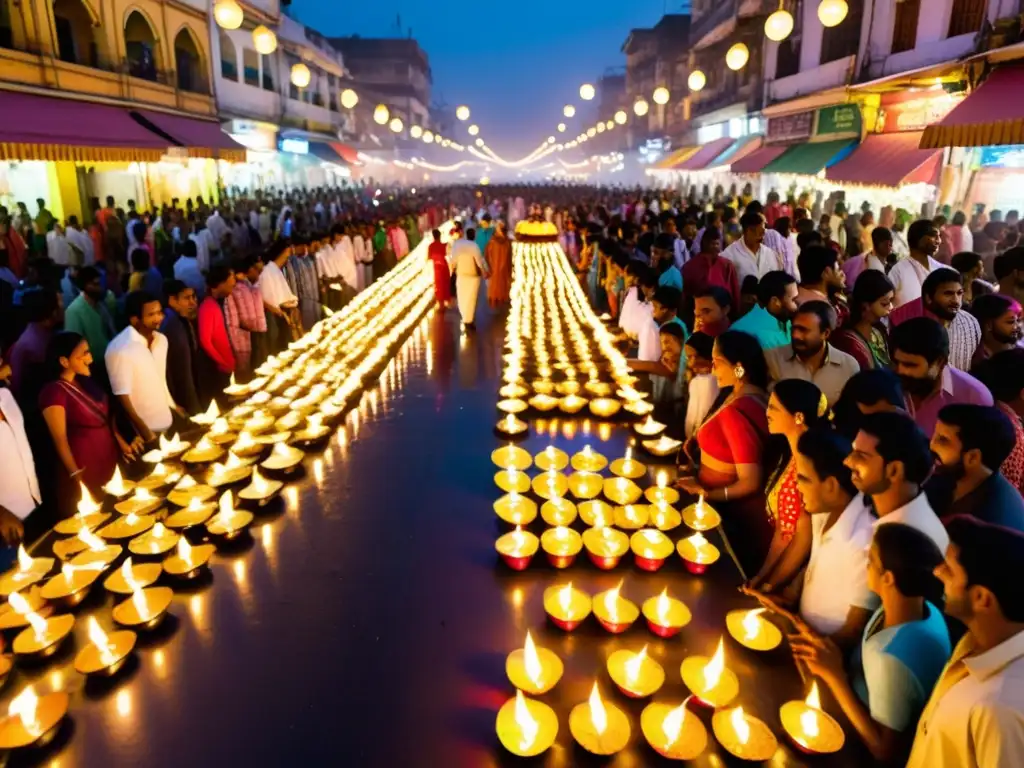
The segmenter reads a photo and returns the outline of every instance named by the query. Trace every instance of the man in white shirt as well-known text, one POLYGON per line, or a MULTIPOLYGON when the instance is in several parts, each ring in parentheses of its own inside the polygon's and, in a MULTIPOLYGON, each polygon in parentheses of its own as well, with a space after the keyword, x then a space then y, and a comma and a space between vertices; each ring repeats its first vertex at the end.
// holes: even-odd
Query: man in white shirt
POLYGON ((870 498, 878 519, 875 526, 896 522, 918 529, 931 538, 942 552, 946 551, 949 541, 945 528, 931 507, 922 487, 932 470, 934 463, 928 438, 907 414, 901 412, 882 412, 864 416, 846 464, 852 470, 852 480, 857 489, 870 498))
POLYGON ((46 235, 47 255, 57 266, 67 266, 71 263, 71 249, 65 236, 63 227, 56 221, 51 230, 46 235))
POLYGON ((92 266, 95 262, 94 246, 91 237, 85 232, 80 227, 77 216, 71 214, 67 221, 67 227, 65 231, 65 236, 69 244, 82 253, 82 264, 86 266, 92 266))
POLYGON ((188 416, 175 404, 167 386, 166 372, 168 347, 167 338, 158 331, 164 316, 160 300, 144 291, 128 293, 125 299, 125 312, 130 325, 110 342, 106 350, 105 361, 113 393, 117 397, 141 438, 147 442, 154 441, 156 434, 170 429, 173 421, 172 411, 177 411, 184 419, 188 416))
MULTIPOLYGON (((13 546, 21 542, 24 532, 23 521, 40 505, 41 497, 32 452, 26 435, 22 413, 12 393, 5 385, 0 390, 0 537, 7 546, 13 546)), ((7 382, 11 375, 11 367, 0 356, 0 381, 7 382)))
POLYGON ((205 225, 211 239, 210 250, 219 252, 225 244, 225 240, 230 234, 230 227, 221 215, 220 210, 214 207, 212 214, 207 219, 205 225))
POLYGON ((951 541, 944 562, 934 572, 944 585, 945 613, 963 622, 967 629, 936 685, 918 723, 908 768, 1011 768, 1024 765, 1024 591, 1021 587, 1020 565, 1024 560, 1024 538, 1017 532, 968 517, 954 517, 947 526, 951 541))
POLYGON ((732 262, 736 267, 739 285, 742 285, 747 276, 753 276, 759 279, 769 272, 783 269, 782 256, 764 245, 764 240, 766 229, 764 216, 758 213, 751 212, 743 215, 739 221, 743 231, 742 237, 735 241, 722 252, 721 256, 732 262))
POLYGON ((298 299, 292 291, 282 269, 291 256, 291 247, 284 242, 279 241, 271 245, 271 250, 257 284, 261 292, 265 307, 270 314, 269 322, 274 324, 273 334, 271 338, 274 353, 283 350, 292 339, 292 329, 298 327, 298 299))
POLYGON ((930 220, 918 220, 910 226, 907 235, 910 255, 897 262, 889 271, 888 276, 894 287, 893 310, 920 297, 924 280, 930 272, 943 266, 942 263, 933 258, 939 247, 939 232, 930 220))
POLYGON ((465 239, 460 239, 453 244, 451 258, 456 276, 457 303, 464 326, 468 329, 475 329, 475 314, 481 279, 489 277, 489 272, 484 257, 475 241, 475 230, 470 228, 466 230, 465 239))

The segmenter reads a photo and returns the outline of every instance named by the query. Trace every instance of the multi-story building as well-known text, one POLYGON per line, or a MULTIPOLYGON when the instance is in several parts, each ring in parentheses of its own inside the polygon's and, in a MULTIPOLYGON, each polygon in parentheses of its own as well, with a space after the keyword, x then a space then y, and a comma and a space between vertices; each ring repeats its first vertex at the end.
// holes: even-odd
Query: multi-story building
MULTIPOLYGON (((628 115, 631 109, 627 94, 627 76, 625 68, 608 68, 596 82, 596 91, 597 117, 604 120, 610 119, 620 110, 626 110, 628 115)), ((628 144, 627 132, 618 127, 616 130, 606 131, 590 140, 584 149, 590 154, 602 154, 627 148, 628 144)))
POLYGON ((90 199, 112 194, 122 201, 132 197, 143 204, 153 198, 214 191, 216 187, 216 157, 239 160, 245 154, 219 130, 214 99, 207 3, 200 0, 57 0, 0 0, 0 167, 0 204, 43 198, 57 217, 88 217, 91 211, 90 199), (149 165, 145 184, 138 170, 140 161, 149 165))
POLYGON ((691 14, 666 14, 653 28, 632 30, 621 48, 626 57, 626 99, 630 117, 628 142, 633 147, 651 139, 657 141, 668 140, 683 130, 685 118, 683 102, 688 66, 688 46, 691 30, 691 14), (663 106, 652 102, 653 91, 659 87, 668 88, 671 95, 669 103, 663 106), (640 117, 633 112, 632 105, 641 98, 649 103, 649 111, 640 117))

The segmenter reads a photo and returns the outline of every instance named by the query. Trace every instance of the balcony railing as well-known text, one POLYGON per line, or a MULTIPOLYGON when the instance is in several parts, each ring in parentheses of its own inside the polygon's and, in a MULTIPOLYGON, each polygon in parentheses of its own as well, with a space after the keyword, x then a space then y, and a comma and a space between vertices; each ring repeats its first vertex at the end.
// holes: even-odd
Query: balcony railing
POLYGON ((987 0, 954 0, 952 11, 948 36, 951 37, 978 32, 981 28, 985 18, 986 8, 988 4, 987 0))

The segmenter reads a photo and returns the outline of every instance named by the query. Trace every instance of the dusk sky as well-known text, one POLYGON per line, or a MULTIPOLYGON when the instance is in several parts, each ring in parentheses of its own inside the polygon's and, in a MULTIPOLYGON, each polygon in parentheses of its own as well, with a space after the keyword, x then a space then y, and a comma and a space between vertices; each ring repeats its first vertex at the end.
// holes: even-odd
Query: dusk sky
MULTIPOLYGON (((513 160, 529 151, 555 131, 564 103, 579 103, 578 88, 582 82, 594 82, 607 67, 626 64, 620 49, 631 28, 653 26, 665 11, 676 11, 683 3, 663 0, 594 0, 588 3, 558 1, 540 4, 538 13, 527 14, 519 7, 503 4, 480 5, 452 0, 379 0, 367 3, 340 4, 333 0, 293 0, 292 6, 298 19, 328 36, 358 34, 367 37, 396 36, 396 16, 400 16, 404 37, 409 29, 428 54, 433 71, 435 100, 469 105, 485 139, 501 155, 513 160)), ((574 137, 580 130, 579 114, 567 134, 574 137)), ((465 131, 451 138, 466 142, 465 131)))

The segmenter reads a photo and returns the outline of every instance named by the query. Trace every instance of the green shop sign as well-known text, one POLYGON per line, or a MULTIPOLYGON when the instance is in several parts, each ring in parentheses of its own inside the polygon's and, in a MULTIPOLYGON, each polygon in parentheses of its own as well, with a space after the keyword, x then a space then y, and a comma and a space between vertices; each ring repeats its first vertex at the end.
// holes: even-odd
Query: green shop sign
POLYGON ((855 104, 842 104, 823 108, 817 111, 814 134, 817 137, 824 137, 830 139, 835 139, 847 137, 860 138, 862 127, 862 118, 859 105, 855 104))

